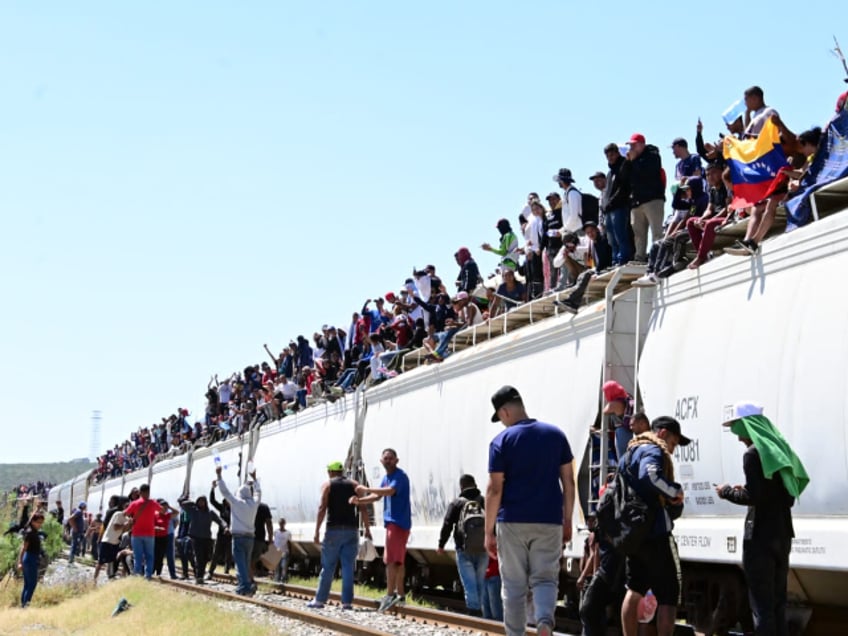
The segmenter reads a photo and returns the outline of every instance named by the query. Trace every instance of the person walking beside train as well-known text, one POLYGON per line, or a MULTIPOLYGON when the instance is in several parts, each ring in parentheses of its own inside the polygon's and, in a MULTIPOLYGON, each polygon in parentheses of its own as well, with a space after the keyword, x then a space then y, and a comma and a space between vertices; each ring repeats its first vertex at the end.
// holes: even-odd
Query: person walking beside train
POLYGON ((624 636, 638 636, 638 605, 650 589, 657 600, 657 635, 669 636, 673 633, 677 607, 680 601, 681 583, 681 569, 676 544, 672 535, 673 521, 682 514, 684 495, 683 487, 674 480, 673 454, 676 447, 689 445, 691 440, 682 434, 679 422, 670 416, 660 416, 652 422, 651 431, 638 435, 629 443, 627 451, 620 461, 619 469, 628 485, 646 505, 649 511, 649 527, 647 536, 638 547, 626 556, 626 594, 621 609, 622 629, 624 636))
MULTIPOLYGON (((357 506, 351 503, 356 497, 356 490, 359 485, 356 481, 345 477, 343 464, 337 460, 327 465, 328 481, 321 486, 321 496, 316 521, 314 542, 321 545, 321 570, 315 598, 308 604, 308 608, 323 608, 328 598, 336 567, 341 562, 342 588, 341 597, 342 609, 351 610, 354 593, 354 573, 359 541, 357 506), (320 540, 320 529, 325 517, 327 521, 323 544, 320 540)), ((369 517, 365 506, 359 506, 366 537, 371 538, 369 517)))
POLYGON ((142 484, 139 488, 139 497, 130 503, 124 511, 125 515, 132 520, 131 533, 131 543, 133 552, 134 574, 139 575, 143 574, 147 580, 152 579, 154 568, 155 536, 155 525, 157 513, 161 512, 162 508, 158 502, 150 499, 150 484, 142 484))
MULTIPOLYGON (((218 532, 221 536, 228 528, 217 513, 209 507, 207 498, 203 496, 198 497, 193 503, 187 496, 180 499, 179 503, 184 512, 188 515, 188 533, 196 563, 195 574, 196 583, 203 584, 207 563, 211 560, 213 546, 212 531, 212 523, 218 524, 218 532)), ((184 565, 184 575, 186 570, 184 565)))
POLYGON ((526 603, 528 591, 532 593, 537 633, 543 636, 552 635, 563 544, 571 540, 575 489, 573 471, 573 454, 565 434, 557 427, 528 417, 520 392, 512 386, 503 386, 490 398, 495 409, 491 421, 504 423, 505 429, 492 440, 489 447, 489 478, 485 501, 486 523, 486 547, 489 555, 499 560, 501 578, 505 629, 507 636, 524 635, 527 621, 526 603))
POLYGON ((85 525, 85 515, 87 506, 85 502, 80 502, 77 507, 71 513, 68 519, 68 525, 70 529, 71 542, 69 556, 68 560, 69 564, 73 563, 77 554, 84 555, 85 525))
POLYGON ((232 549, 237 572, 237 585, 235 593, 239 595, 249 596, 255 593, 256 588, 250 577, 250 559, 254 542, 256 513, 261 501, 261 489, 254 470, 250 474, 250 478, 238 489, 237 494, 233 495, 221 477, 222 467, 217 465, 216 470, 217 479, 215 483, 226 501, 230 503, 231 515, 232 549))
POLYGON ((411 518, 410 489, 409 479, 404 471, 397 467, 398 457, 395 449, 387 448, 382 452, 381 461, 386 473, 379 488, 375 488, 359 485, 356 489, 356 496, 350 502, 358 505, 372 503, 384 497, 383 514, 386 533, 384 551, 384 562, 387 568, 387 594, 381 599, 379 611, 385 611, 392 606, 405 603, 404 586, 406 547, 412 525, 411 518))
POLYGON ((795 500, 809 483, 809 478, 800 460, 782 435, 763 413, 763 407, 750 403, 740 403, 734 406, 731 420, 724 422, 747 448, 743 456, 744 485, 732 486, 725 484, 716 487, 716 495, 733 503, 748 506, 744 529, 742 562, 747 582, 756 635, 785 636, 788 632, 786 613, 789 556, 794 535, 791 510, 795 500))
POLYGON ((470 615, 483 616, 482 599, 484 595, 485 579, 489 558, 485 546, 485 526, 484 499, 472 475, 464 474, 459 479, 460 494, 447 508, 442 527, 437 552, 444 555, 444 548, 449 538, 453 534, 456 550, 457 567, 464 592, 466 606, 470 615))

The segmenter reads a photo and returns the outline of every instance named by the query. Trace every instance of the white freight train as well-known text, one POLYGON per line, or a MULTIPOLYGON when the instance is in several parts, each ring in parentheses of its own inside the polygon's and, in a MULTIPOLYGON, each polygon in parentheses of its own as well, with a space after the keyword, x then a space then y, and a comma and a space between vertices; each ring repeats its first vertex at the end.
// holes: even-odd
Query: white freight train
MULTIPOLYGON (((729 406, 740 399, 759 401, 805 463, 812 482, 794 508, 796 535, 791 555, 790 592, 799 608, 848 608, 848 447, 846 443, 848 396, 848 302, 837 289, 842 272, 848 271, 848 215, 842 212, 766 242, 756 258, 719 257, 694 272, 679 273, 653 291, 627 287, 634 274, 623 267, 592 284, 596 300, 576 315, 558 315, 550 300, 535 301, 492 323, 457 335, 458 351, 442 364, 416 367, 393 379, 333 403, 324 403, 217 446, 155 464, 152 468, 89 487, 84 474, 55 488, 67 509, 84 499, 92 511, 104 509, 110 494, 125 494, 136 484, 151 482, 153 495, 174 501, 184 491, 194 497, 208 492, 214 476, 213 451, 223 459, 225 480, 238 481, 249 458, 254 461, 263 484, 263 496, 276 515, 286 517, 299 557, 315 560, 319 550, 312 542, 319 489, 328 462, 342 459, 358 478, 378 483, 384 471, 378 461, 383 448, 394 447, 411 482, 413 526, 409 541, 411 574, 417 583, 444 582, 445 572, 455 579, 451 557, 435 553, 445 508, 457 494, 459 475, 469 472, 485 485, 488 443, 501 426, 490 422, 490 395, 504 383, 520 389, 531 416, 559 425, 569 438, 577 461, 580 492, 575 511, 575 540, 565 550, 564 573, 574 578, 581 553, 589 488, 590 426, 601 419, 601 382, 614 378, 637 395, 650 417, 674 415, 694 444, 676 451, 679 478, 687 493, 684 512, 675 529, 684 569, 684 592, 688 621, 709 633, 744 609, 744 583, 740 569, 744 509, 716 498, 713 483, 742 483, 742 445, 721 427, 729 406)), ((848 180, 823 191, 819 208, 848 208, 848 180)), ((383 535, 379 523, 372 533, 381 546, 383 535)), ((409 355, 406 366, 415 366, 415 354, 409 355)))

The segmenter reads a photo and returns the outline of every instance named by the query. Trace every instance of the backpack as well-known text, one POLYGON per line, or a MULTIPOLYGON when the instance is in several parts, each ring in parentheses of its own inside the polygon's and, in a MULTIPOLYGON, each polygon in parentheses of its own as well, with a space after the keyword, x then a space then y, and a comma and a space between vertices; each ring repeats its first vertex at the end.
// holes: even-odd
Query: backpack
POLYGON ((486 552, 485 543, 485 516, 482 503, 474 499, 465 499, 461 509, 457 523, 458 536, 462 539, 463 551, 472 554, 481 554, 486 552))
POLYGON ((628 450, 623 457, 621 463, 626 470, 618 469, 599 501, 596 510, 596 526, 600 535, 605 537, 617 552, 627 555, 632 555, 638 552, 644 542, 648 537, 654 523, 655 513, 628 483, 629 467, 632 451, 628 450))

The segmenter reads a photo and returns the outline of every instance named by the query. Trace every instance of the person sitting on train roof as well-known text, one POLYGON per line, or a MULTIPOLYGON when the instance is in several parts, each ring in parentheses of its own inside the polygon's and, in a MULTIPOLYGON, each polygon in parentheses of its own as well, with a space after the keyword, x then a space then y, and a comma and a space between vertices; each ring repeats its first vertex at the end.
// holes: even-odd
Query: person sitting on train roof
MULTIPOLYGON (((554 302, 555 305, 571 313, 577 313, 581 304, 586 291, 593 277, 598 273, 611 266, 612 252, 606 238, 600 231, 595 221, 587 221, 584 226, 587 261, 586 269, 577 275, 575 284, 571 289, 570 293, 566 297, 554 302)), ((580 265, 569 256, 566 262, 573 261, 576 265, 580 265)))
POLYGON ((697 252, 696 256, 689 265, 689 269, 697 269, 702 264, 707 261, 716 236, 716 231, 732 219, 731 211, 729 207, 730 197, 728 190, 722 178, 722 166, 717 163, 712 163, 707 166, 707 179, 709 186, 709 204, 702 215, 689 218, 686 223, 686 228, 691 241, 697 252))
POLYGON ((675 180, 683 184, 685 178, 696 176, 703 177, 704 173, 699 155, 690 153, 688 149, 688 143, 685 138, 679 137, 673 140, 671 146, 674 156, 678 161, 675 167, 675 180))

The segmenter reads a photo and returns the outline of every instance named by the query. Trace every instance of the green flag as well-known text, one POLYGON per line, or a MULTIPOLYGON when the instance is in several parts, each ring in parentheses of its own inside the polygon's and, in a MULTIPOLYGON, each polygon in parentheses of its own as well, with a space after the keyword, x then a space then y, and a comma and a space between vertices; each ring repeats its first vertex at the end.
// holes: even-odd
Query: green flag
POLYGON ((765 477, 769 479, 778 471, 788 492, 797 499, 806 487, 810 480, 801 461, 777 428, 771 422, 768 418, 762 415, 751 415, 734 420, 730 427, 731 432, 738 436, 747 438, 752 440, 759 453, 765 477))

